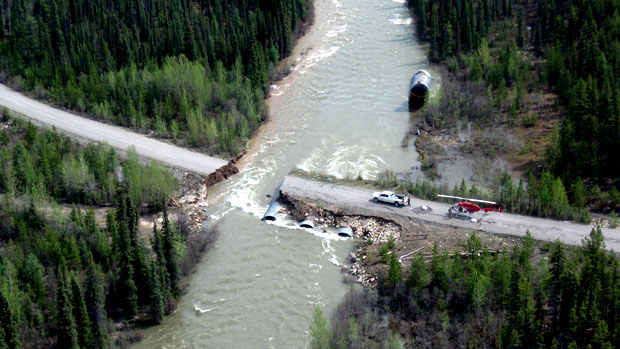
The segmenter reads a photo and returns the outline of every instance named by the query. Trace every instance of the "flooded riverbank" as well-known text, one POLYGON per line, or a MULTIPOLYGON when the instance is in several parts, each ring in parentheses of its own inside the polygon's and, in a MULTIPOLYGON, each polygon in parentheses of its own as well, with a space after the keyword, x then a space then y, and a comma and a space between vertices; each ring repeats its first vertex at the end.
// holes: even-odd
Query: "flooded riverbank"
POLYGON ((381 0, 317 0, 315 24, 296 48, 292 73, 273 87, 269 103, 271 117, 254 138, 247 153, 238 164, 241 173, 210 188, 208 213, 216 223, 219 239, 197 267, 195 274, 189 277, 187 291, 180 299, 175 313, 167 318, 163 324, 143 331, 144 339, 135 346, 139 348, 247 347, 304 348, 309 340, 308 328, 314 306, 318 304, 329 314, 345 295, 349 286, 343 282, 341 267, 354 247, 352 242, 335 234, 299 228, 297 222, 280 215, 274 224, 260 221, 276 189, 286 174, 295 168, 343 177, 375 178, 382 170, 404 171, 416 165, 417 155, 412 142, 403 148, 400 143, 409 124, 410 115, 407 108, 407 90, 411 75, 420 69, 433 70, 427 63, 426 48, 415 41, 413 24, 403 1, 381 0))

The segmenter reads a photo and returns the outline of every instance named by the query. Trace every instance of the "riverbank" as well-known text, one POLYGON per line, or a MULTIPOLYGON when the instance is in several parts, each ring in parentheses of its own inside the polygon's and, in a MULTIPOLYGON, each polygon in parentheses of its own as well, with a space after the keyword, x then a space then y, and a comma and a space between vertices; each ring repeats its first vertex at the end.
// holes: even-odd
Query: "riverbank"
POLYGON ((297 197, 288 195, 284 193, 278 197, 278 201, 283 205, 281 212, 289 215, 299 221, 310 220, 316 224, 316 229, 327 235, 330 228, 350 227, 353 232, 353 238, 360 241, 356 243, 356 250, 351 253, 348 261, 352 264, 344 264, 342 270, 352 275, 358 283, 371 288, 375 287, 377 282, 377 274, 370 269, 365 267, 363 262, 366 258, 366 250, 369 246, 385 244, 389 241, 400 241, 404 231, 402 227, 403 221, 397 218, 393 220, 380 217, 358 215, 338 208, 310 203, 297 197))
MULTIPOLYGON (((528 2, 516 2, 514 11, 498 16, 473 29, 477 42, 470 45, 469 37, 458 36, 441 38, 448 45, 454 44, 454 50, 443 51, 444 47, 437 47, 438 36, 431 37, 428 19, 431 15, 430 8, 421 6, 419 1, 408 2, 410 14, 417 23, 416 37, 426 42, 431 42, 430 59, 436 63, 436 73, 442 77, 443 88, 431 97, 422 109, 413 114, 408 132, 405 138, 416 137, 415 143, 420 152, 422 168, 430 178, 439 181, 449 179, 456 173, 469 184, 473 183, 480 187, 488 187, 505 172, 516 178, 526 179, 529 172, 539 172, 549 154, 548 148, 563 111, 557 95, 549 84, 546 64, 542 54, 540 43, 534 40, 534 32, 540 25, 535 6, 528 2)), ((463 17, 472 15, 468 12, 457 15, 463 17)), ((449 11, 448 6, 438 12, 449 11)))
MULTIPOLYGON (((459 318, 453 319, 444 313, 445 320, 438 321, 435 314, 427 321, 418 321, 420 317, 411 315, 417 308, 415 304, 402 307, 397 304, 418 293, 419 285, 438 287, 435 278, 442 270, 449 279, 459 274, 452 269, 435 266, 449 260, 460 266, 468 260, 478 258, 502 262, 511 260, 511 254, 526 250, 531 264, 536 265, 549 259, 553 244, 552 240, 567 239, 567 234, 552 235, 566 222, 550 222, 549 226, 541 228, 531 221, 518 224, 524 234, 510 235, 499 233, 498 226, 506 226, 500 222, 508 214, 478 214, 476 224, 456 218, 448 219, 435 204, 412 199, 411 215, 409 207, 398 207, 372 202, 371 191, 357 187, 344 190, 340 185, 322 182, 316 185, 306 180, 289 182, 287 177, 282 185, 281 202, 284 206, 283 212, 291 214, 297 221, 307 219, 317 221, 323 226, 317 228, 325 233, 324 225, 339 226, 380 218, 379 225, 361 225, 372 228, 368 231, 361 230, 357 225, 353 230, 357 240, 355 251, 351 253, 342 268, 346 280, 359 283, 372 291, 360 291, 353 288, 331 317, 335 323, 331 331, 340 331, 354 320, 364 326, 355 327, 355 338, 373 342, 373 347, 385 342, 393 333, 397 333, 404 343, 418 343, 413 346, 426 346, 441 339, 428 333, 423 328, 454 322, 457 329, 463 323, 478 326, 476 322, 459 318), (386 225, 397 225, 399 233, 377 243, 369 237, 383 234, 382 222, 386 225), (444 216, 442 220, 429 221, 430 216, 444 216)), ((619 240, 617 230, 604 229, 605 248, 613 251, 619 240)), ((571 240, 572 246, 563 247, 571 251, 578 250, 591 233, 584 226, 583 235, 571 240)), ((424 303, 428 300, 426 294, 419 294, 424 303)), ((450 336, 458 337, 459 329, 450 336)), ((343 330, 343 336, 347 337, 348 330, 343 330)), ((493 327, 499 323, 491 320, 493 327)), ((502 317, 498 317, 498 322, 504 321, 502 317)))
MULTIPOLYGON (((436 246, 429 251, 422 246, 407 254, 401 254, 399 243, 381 246, 378 253, 364 255, 365 260, 377 260, 377 289, 352 288, 333 316, 329 317, 331 324, 331 342, 363 343, 358 347, 380 347, 396 338, 400 347, 461 347, 468 343, 474 347, 486 344, 492 347, 505 343, 506 326, 514 326, 515 313, 536 307, 536 313, 547 321, 549 317, 542 317, 548 310, 553 299, 552 292, 540 294, 538 290, 552 290, 560 284, 551 274, 558 264, 562 265, 562 272, 576 276, 590 272, 585 268, 567 269, 561 261, 583 261, 585 248, 595 245, 598 256, 612 260, 619 256, 606 256, 594 231, 591 235, 593 240, 584 239, 584 247, 570 247, 557 243, 535 241, 530 238, 516 239, 498 249, 489 246, 487 236, 477 233, 465 234, 456 248, 436 246), (526 288, 515 289, 510 286, 514 277, 527 282, 526 288), (510 304, 517 292, 527 298, 519 304, 510 304)), ((617 272, 617 266, 612 262, 612 267, 605 270, 608 275, 617 272)), ((534 316, 534 310, 529 313, 530 318, 534 316)), ((553 328, 545 325, 544 331, 553 328)), ((574 297, 579 302, 581 297, 574 297)))
POLYGON ((447 182, 451 185, 459 184, 461 179, 481 187, 489 187, 498 176, 508 173, 517 178, 522 178, 535 169, 545 156, 545 150, 551 139, 551 134, 557 122, 559 113, 554 106, 556 97, 549 94, 542 95, 533 91, 522 97, 527 100, 527 108, 519 111, 511 110, 510 102, 496 102, 500 105, 494 107, 489 99, 500 97, 491 95, 482 85, 464 81, 465 77, 464 73, 456 74, 443 67, 436 70, 442 77, 443 84, 441 93, 431 99, 423 109, 414 113, 405 141, 415 136, 415 145, 420 155, 421 168, 428 178, 436 182, 447 182))
MULTIPOLYGON (((380 278, 385 276, 387 265, 382 262, 382 246, 394 243, 393 252, 401 263, 418 255, 431 256, 435 244, 439 249, 451 252, 461 250, 463 242, 467 240, 475 229, 461 228, 408 219, 393 215, 360 215, 358 211, 349 208, 312 202, 284 193, 277 199, 282 205, 281 212, 289 215, 298 221, 309 220, 315 223, 315 229, 327 234, 329 228, 350 227, 354 234, 353 238, 357 240, 355 250, 349 256, 348 263, 342 266, 343 271, 351 275, 356 282, 370 288, 375 288, 380 278)), ((505 248, 511 251, 515 241, 515 237, 507 237, 478 230, 477 235, 490 250, 499 251, 505 248)))
POLYGON ((265 102, 269 111, 269 118, 260 125, 258 129, 250 139, 247 144, 243 156, 238 159, 237 165, 241 171, 244 166, 254 158, 261 148, 276 131, 274 125, 286 123, 286 115, 271 112, 279 97, 285 94, 288 89, 301 74, 307 66, 309 56, 315 52, 317 44, 326 36, 328 29, 326 25, 329 19, 328 15, 329 11, 325 7, 330 5, 324 0, 312 0, 313 5, 313 15, 310 21, 305 25, 292 50, 290 55, 282 60, 276 69, 277 73, 274 80, 270 82, 270 90, 265 102))

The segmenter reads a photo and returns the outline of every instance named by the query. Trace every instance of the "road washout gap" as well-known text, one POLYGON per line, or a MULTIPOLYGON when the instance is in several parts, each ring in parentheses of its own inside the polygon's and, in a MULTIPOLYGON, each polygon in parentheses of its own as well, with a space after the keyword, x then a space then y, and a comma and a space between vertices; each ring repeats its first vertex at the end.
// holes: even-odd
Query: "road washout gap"
POLYGON ((387 255, 394 254, 401 265, 406 266, 405 260, 414 258, 418 255, 428 258, 432 257, 436 245, 437 249, 453 252, 461 250, 462 242, 467 239, 474 233, 486 247, 489 253, 499 253, 506 248, 512 250, 516 239, 484 232, 477 232, 473 233, 468 229, 460 229, 449 226, 394 217, 394 221, 374 216, 357 215, 346 207, 329 205, 322 203, 310 203, 299 198, 284 193, 279 195, 277 200, 281 207, 282 213, 293 218, 298 221, 309 221, 318 223, 313 229, 319 236, 335 234, 333 227, 347 227, 356 241, 354 250, 347 256, 347 263, 340 264, 342 272, 346 274, 344 282, 356 282, 368 288, 376 288, 381 278, 385 276, 387 255))
POLYGON ((328 227, 346 227, 352 230, 352 237, 365 240, 366 244, 358 243, 356 249, 348 255, 348 263, 341 264, 342 270, 350 275, 359 283, 372 289, 377 286, 377 275, 370 268, 366 268, 361 262, 365 260, 365 247, 377 244, 385 244, 389 241, 399 241, 402 231, 400 223, 378 217, 351 214, 345 209, 333 206, 323 207, 319 204, 309 203, 297 197, 282 193, 277 199, 282 205, 283 213, 291 216, 299 221, 310 221, 319 224, 313 229, 329 235, 328 227))
MULTIPOLYGON (((373 203, 371 190, 344 186, 338 184, 314 181, 291 176, 286 176, 280 187, 281 194, 321 205, 332 207, 336 206, 348 214, 354 215, 378 217, 388 220, 402 222, 424 222, 496 234, 524 237, 528 228, 534 239, 542 241, 553 241, 557 239, 569 245, 580 246, 584 237, 588 236, 594 226, 570 222, 538 218, 513 214, 491 212, 482 214, 478 213, 476 224, 469 220, 456 218, 449 218, 447 214, 450 205, 441 203, 411 198, 411 206, 397 207, 381 203, 373 203)), ((607 250, 620 251, 620 230, 616 229, 602 228, 607 250)))
POLYGON ((206 155, 157 140, 128 130, 121 127, 109 125, 58 109, 17 92, 0 83, 0 105, 1 105, 22 115, 37 124, 46 127, 54 127, 61 132, 84 141, 105 142, 119 151, 124 152, 131 146, 135 147, 136 151, 140 156, 158 161, 176 168, 187 170, 195 173, 208 176, 213 173, 220 172, 213 176, 212 183, 217 179, 222 180, 237 172, 234 160, 228 163, 222 159, 206 155))

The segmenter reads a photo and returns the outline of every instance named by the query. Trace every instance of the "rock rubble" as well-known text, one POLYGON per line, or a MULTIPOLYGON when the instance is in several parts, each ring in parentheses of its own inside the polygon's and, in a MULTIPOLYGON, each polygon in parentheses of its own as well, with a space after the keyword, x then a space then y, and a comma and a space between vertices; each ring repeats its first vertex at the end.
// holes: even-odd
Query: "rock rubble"
POLYGON ((184 183, 183 187, 185 190, 178 198, 170 200, 170 204, 178 207, 179 211, 177 215, 189 217, 190 227, 200 229, 204 221, 208 220, 208 213, 207 215, 208 203, 207 199, 208 195, 207 185, 204 177, 197 176, 189 173, 184 173, 184 183))
POLYGON ((350 264, 342 267, 344 271, 355 277, 356 281, 369 288, 374 288, 377 283, 377 276, 365 267, 366 257, 364 250, 368 245, 387 243, 391 236, 396 242, 400 237, 402 230, 401 226, 393 221, 387 220, 379 217, 356 215, 350 215, 326 208, 313 203, 308 203, 301 199, 282 193, 278 199, 282 206, 281 212, 286 213, 300 221, 305 220, 312 220, 316 225, 317 229, 321 229, 325 230, 329 227, 338 227, 349 226, 353 231, 354 237, 363 239, 366 242, 349 255, 349 260, 350 264))

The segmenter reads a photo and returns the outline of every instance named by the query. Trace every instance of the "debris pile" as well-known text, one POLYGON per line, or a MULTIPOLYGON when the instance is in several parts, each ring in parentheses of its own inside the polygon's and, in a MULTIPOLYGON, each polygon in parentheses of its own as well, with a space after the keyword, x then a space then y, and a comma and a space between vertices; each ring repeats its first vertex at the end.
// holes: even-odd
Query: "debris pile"
POLYGON ((302 200, 283 193, 278 199, 283 205, 281 212, 289 214, 296 219, 300 221, 309 220, 314 222, 319 229, 325 229, 330 226, 337 227, 349 226, 353 231, 354 237, 364 239, 373 244, 379 244, 386 243, 390 237, 398 240, 401 233, 401 227, 394 222, 378 217, 354 215, 346 215, 324 208, 312 203, 307 203, 302 200))
POLYGON ((179 216, 183 215, 190 218, 189 221, 191 225, 201 229, 202 222, 208 219, 207 208, 208 210, 207 191, 207 186, 203 177, 201 177, 191 174, 185 173, 184 185, 185 191, 178 199, 171 199, 171 205, 179 207, 179 216))
POLYGON ((343 271, 348 273, 354 277, 355 281, 366 287, 373 288, 377 286, 378 279, 374 270, 368 267, 368 262, 366 253, 366 249, 371 245, 386 244, 391 236, 395 241, 399 241, 402 231, 401 226, 395 222, 378 217, 355 215, 349 215, 337 212, 337 209, 330 209, 321 207, 315 204, 306 202, 298 198, 282 193, 278 199, 282 204, 281 212, 286 213, 300 221, 307 220, 311 220, 317 224, 317 228, 325 230, 329 226, 337 227, 348 226, 353 230, 354 237, 364 239, 366 243, 361 245, 353 252, 349 256, 350 265, 343 265, 343 271))
POLYGON ((376 275, 368 268, 365 265, 367 257, 364 251, 365 247, 359 247, 349 255, 349 260, 351 264, 343 267, 343 271, 345 271, 356 278, 356 282, 361 284, 366 287, 371 288, 376 288, 378 279, 376 275))
POLYGON ((239 171, 235 165, 233 159, 229 163, 223 166, 212 173, 208 176, 205 182, 206 186, 210 186, 214 184, 224 180, 235 174, 239 171))
POLYGON ((231 160, 225 165, 221 167, 214 172, 208 175, 205 181, 207 187, 219 182, 227 179, 233 175, 238 173, 239 171, 235 163, 240 159, 246 154, 247 150, 242 152, 238 156, 231 160))

